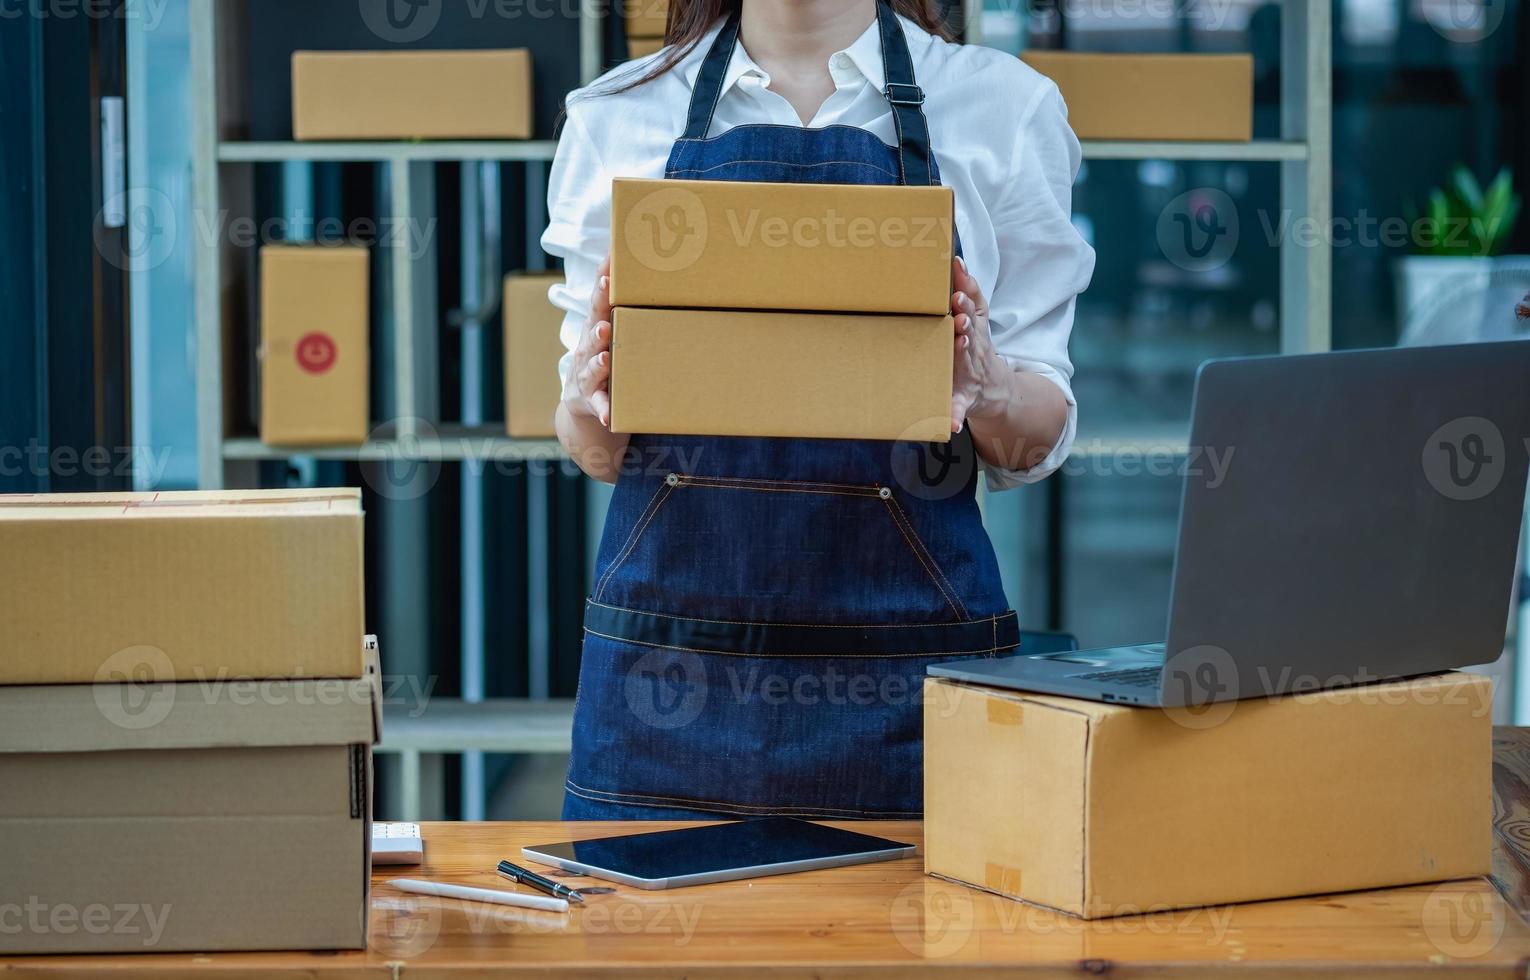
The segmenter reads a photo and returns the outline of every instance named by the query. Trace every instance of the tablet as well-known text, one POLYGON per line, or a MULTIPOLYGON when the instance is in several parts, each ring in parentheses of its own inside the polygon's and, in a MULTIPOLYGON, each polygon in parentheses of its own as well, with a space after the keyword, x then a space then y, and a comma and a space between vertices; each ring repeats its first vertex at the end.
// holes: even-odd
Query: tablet
POLYGON ((665 831, 525 847, 521 851, 527 859, 569 871, 645 889, 663 889, 897 859, 915 854, 916 846, 786 817, 774 817, 665 831))

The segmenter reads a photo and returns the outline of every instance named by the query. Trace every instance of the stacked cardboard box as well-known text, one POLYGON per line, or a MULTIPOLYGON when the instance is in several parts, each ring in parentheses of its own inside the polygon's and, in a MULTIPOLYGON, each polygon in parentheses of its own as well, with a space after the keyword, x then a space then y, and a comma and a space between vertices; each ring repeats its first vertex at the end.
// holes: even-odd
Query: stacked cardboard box
POLYGON ((1491 839, 1491 684, 1484 676, 1452 673, 1352 687, 1178 709, 1150 709, 1020 692, 929 677, 925 691, 925 866, 928 873, 1087 918, 1421 883, 1489 873, 1491 839))
POLYGON ((372 781, 370 748, 379 736, 381 703, 375 641, 362 637, 362 515, 356 490, 0 497, 0 612, 10 625, 0 638, 0 849, 8 927, 0 930, 0 953, 364 948, 366 942, 372 781))
POLYGON ((954 332, 949 312, 954 200, 950 188, 619 179, 613 184, 612 305, 612 426, 614 431, 745 436, 793 436, 948 441, 954 332))
POLYGON ((623 0, 623 11, 629 58, 637 58, 655 52, 662 47, 666 30, 668 14, 668 0, 623 0))

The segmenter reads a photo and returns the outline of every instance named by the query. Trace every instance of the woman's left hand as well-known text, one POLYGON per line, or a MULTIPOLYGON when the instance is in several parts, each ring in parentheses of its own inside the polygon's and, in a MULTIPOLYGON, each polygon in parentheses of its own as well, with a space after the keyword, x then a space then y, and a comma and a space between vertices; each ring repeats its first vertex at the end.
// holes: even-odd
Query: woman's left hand
POLYGON ((989 323, 987 302, 977 281, 967 270, 961 258, 953 259, 952 277, 955 290, 951 298, 951 311, 954 321, 954 363, 951 423, 953 433, 959 433, 969 416, 977 417, 983 415, 987 396, 993 389, 995 364, 1001 362, 994 349, 989 323))

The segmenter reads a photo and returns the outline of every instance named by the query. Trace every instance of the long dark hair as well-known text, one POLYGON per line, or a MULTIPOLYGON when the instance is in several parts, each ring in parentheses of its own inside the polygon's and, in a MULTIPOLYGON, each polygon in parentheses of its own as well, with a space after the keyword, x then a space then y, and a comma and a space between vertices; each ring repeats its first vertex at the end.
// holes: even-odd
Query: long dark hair
MULTIPOLYGON (((644 71, 632 78, 618 76, 616 86, 604 89, 596 94, 613 94, 629 90, 651 81, 670 70, 694 49, 718 19, 737 10, 742 0, 668 0, 664 54, 644 71)), ((939 0, 887 0, 894 12, 912 20, 927 32, 947 40, 955 39, 947 26, 939 0)), ((654 3, 662 0, 637 0, 638 3, 654 3)))

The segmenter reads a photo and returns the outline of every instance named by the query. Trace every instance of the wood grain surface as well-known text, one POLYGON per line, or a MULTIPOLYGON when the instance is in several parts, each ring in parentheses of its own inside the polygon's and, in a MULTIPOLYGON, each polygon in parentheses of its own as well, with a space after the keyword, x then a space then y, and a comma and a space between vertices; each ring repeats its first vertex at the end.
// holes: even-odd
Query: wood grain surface
MULTIPOLYGON (((567 915, 407 895, 385 884, 392 877, 418 877, 498 888, 512 887, 492 872, 497 859, 517 857, 521 846, 673 825, 521 823, 425 824, 426 866, 380 870, 374 877, 370 949, 347 953, 165 955, 0 958, 0 979, 14 980, 96 974, 122 980, 174 977, 247 978, 264 976, 430 978, 520 974, 617 977, 714 976, 896 977, 955 971, 974 976, 1072 977, 1097 974, 1160 978, 1222 974, 1250 977, 1528 976, 1530 932, 1521 917, 1530 895, 1530 730, 1501 728, 1495 732, 1495 844, 1493 877, 1414 887, 1188 910, 1087 922, 923 875, 921 858, 654 893, 617 885, 567 915)), ((920 823, 844 824, 915 844, 921 841, 920 823)), ((576 886, 607 886, 592 879, 565 877, 576 886)))

